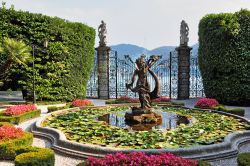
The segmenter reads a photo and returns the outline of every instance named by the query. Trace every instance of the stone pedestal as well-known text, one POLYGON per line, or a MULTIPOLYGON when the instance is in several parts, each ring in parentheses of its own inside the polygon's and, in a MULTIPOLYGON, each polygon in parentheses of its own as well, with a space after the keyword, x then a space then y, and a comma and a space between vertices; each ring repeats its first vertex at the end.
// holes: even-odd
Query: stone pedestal
POLYGON ((109 57, 110 47, 104 46, 100 46, 96 48, 97 52, 98 66, 98 98, 103 99, 108 99, 109 97, 109 57))
POLYGON ((178 100, 182 100, 189 99, 190 74, 190 51, 193 49, 187 46, 180 46, 176 48, 176 50, 178 53, 178 93, 177 98, 178 100))

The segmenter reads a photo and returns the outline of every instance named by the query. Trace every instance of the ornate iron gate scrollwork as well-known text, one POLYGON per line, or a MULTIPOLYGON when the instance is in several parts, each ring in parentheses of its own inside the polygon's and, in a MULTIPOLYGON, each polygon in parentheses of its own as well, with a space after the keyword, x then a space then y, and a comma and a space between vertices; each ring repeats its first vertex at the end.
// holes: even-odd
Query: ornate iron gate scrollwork
POLYGON ((86 93, 86 97, 97 98, 98 98, 98 66, 97 57, 97 53, 95 50, 94 57, 94 62, 93 69, 88 82, 87 87, 86 93))
MULTIPOLYGON (((130 56, 131 55, 126 55, 118 56, 117 52, 111 49, 109 56, 109 98, 118 98, 122 96, 137 97, 137 94, 126 90, 125 83, 130 81, 132 75, 136 67, 134 62, 130 56)), ((161 84, 161 89, 160 96, 168 96, 172 98, 177 98, 178 88, 177 90, 178 78, 178 56, 176 51, 169 52, 169 56, 163 57, 151 68, 157 75, 161 84)), ((200 74, 197 57, 192 57, 190 60, 190 98, 195 97, 200 97, 204 96, 204 94, 201 75, 200 74)), ((98 72, 97 55, 95 51, 94 66, 88 83, 87 92, 87 97, 98 98, 98 72)), ((155 84, 150 75, 148 80, 152 86, 151 89, 153 89, 155 84)))

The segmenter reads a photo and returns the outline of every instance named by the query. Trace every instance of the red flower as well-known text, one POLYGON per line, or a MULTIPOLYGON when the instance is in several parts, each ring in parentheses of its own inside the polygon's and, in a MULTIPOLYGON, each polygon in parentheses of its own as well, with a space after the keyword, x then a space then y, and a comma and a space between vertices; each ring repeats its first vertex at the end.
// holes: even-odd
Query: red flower
POLYGON ((36 106, 32 104, 27 104, 29 105, 18 105, 12 106, 6 109, 3 113, 6 115, 10 115, 14 116, 23 114, 24 113, 32 111, 37 109, 37 108, 36 106))
POLYGON ((83 106, 89 106, 93 105, 92 101, 85 99, 76 99, 78 100, 74 100, 72 103, 72 105, 76 107, 83 106))
POLYGON ((13 126, 4 126, 6 125, 0 127, 0 141, 4 140, 8 139, 6 140, 17 138, 22 137, 24 133, 22 129, 20 128, 16 128, 13 126))
POLYGON ((128 153, 130 154, 125 154, 121 152, 119 152, 115 154, 108 154, 103 158, 101 158, 89 157, 86 162, 86 166, 94 166, 96 165, 101 166, 114 165, 132 166, 130 165, 137 166, 157 166, 161 165, 174 166, 178 166, 176 165, 183 166, 196 166, 198 165, 196 161, 192 160, 184 159, 180 157, 177 157, 170 153, 166 154, 167 153, 161 153, 154 155, 146 155, 145 153, 139 152, 141 153, 134 152, 128 153))
POLYGON ((195 107, 204 108, 211 108, 216 106, 220 104, 219 103, 216 99, 208 98, 202 98, 200 99, 196 102, 195 107))

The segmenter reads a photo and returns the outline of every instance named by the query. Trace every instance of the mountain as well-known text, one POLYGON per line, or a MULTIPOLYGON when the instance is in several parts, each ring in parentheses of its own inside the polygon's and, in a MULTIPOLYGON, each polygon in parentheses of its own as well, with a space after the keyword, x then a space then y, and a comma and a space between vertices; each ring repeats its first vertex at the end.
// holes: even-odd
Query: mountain
MULTIPOLYGON (((118 55, 119 58, 123 58, 125 54, 126 55, 130 55, 130 57, 134 60, 142 54, 149 55, 162 55, 163 58, 167 58, 168 57, 170 52, 175 50, 176 46, 163 46, 150 50, 146 49, 146 48, 135 45, 129 44, 117 44, 119 45, 115 45, 111 46, 111 49, 115 51, 117 51, 118 55)), ((198 43, 190 47, 194 48, 192 50, 192 56, 197 56, 198 54, 198 47, 199 47, 198 43)))

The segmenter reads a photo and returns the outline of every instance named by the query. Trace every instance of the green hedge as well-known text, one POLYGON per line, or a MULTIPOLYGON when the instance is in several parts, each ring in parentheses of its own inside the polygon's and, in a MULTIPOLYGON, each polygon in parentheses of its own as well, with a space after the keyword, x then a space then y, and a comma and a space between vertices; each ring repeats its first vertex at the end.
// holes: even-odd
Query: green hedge
POLYGON ((242 154, 238 154, 237 159, 238 166, 250 166, 250 153, 240 153, 242 154))
POLYGON ((218 111, 222 111, 227 112, 233 114, 239 115, 240 116, 244 116, 245 114, 245 110, 241 108, 227 108, 221 105, 220 106, 214 107, 212 108, 218 110, 218 111))
MULTIPOLYGON (((79 23, 70 22, 56 17, 51 17, 39 14, 35 14, 22 11, 17 11, 13 9, 7 9, 5 6, 0 9, 0 46, 4 37, 15 38, 23 41, 30 46, 33 44, 37 45, 37 49, 35 51, 35 72, 36 92, 37 100, 55 101, 58 100, 66 101, 78 98, 84 98, 86 94, 86 86, 92 69, 94 58, 94 52, 95 30, 89 26, 79 23), (49 41, 48 47, 45 52, 41 44, 45 38, 49 41)), ((28 98, 32 99, 32 63, 29 63, 28 66, 22 65, 18 65, 12 66, 12 68, 9 72, 4 80, 4 84, 0 90, 6 90, 10 88, 14 90, 20 89, 28 92, 28 98)))
POLYGON ((27 120, 30 119, 37 117, 39 117, 41 113, 41 110, 36 110, 28 112, 27 112, 23 114, 16 116, 9 116, 5 115, 2 113, 0 113, 0 122, 8 122, 14 124, 18 124, 27 120))
POLYGON ((53 150, 45 148, 36 148, 32 147, 34 148, 26 148, 27 151, 21 154, 16 156, 15 161, 15 166, 54 166, 55 164, 55 155, 53 150))
POLYGON ((210 14, 202 18, 199 24, 199 64, 203 81, 204 89, 206 97, 217 99, 221 104, 238 105, 250 105, 250 55, 249 57, 250 51, 250 11, 246 10, 242 10, 233 14, 229 13, 215 14, 210 14))
POLYGON ((48 109, 48 113, 53 112, 59 110, 61 110, 66 109, 71 107, 71 105, 68 105, 67 103, 67 105, 59 107, 55 106, 50 106, 46 109, 48 109))
POLYGON ((33 134, 28 132, 25 132, 23 137, 10 140, 2 142, 4 141, 1 141, 0 144, 0 159, 2 160, 11 159, 13 160, 17 154, 16 155, 16 150, 23 146, 31 146, 33 141, 33 134))

